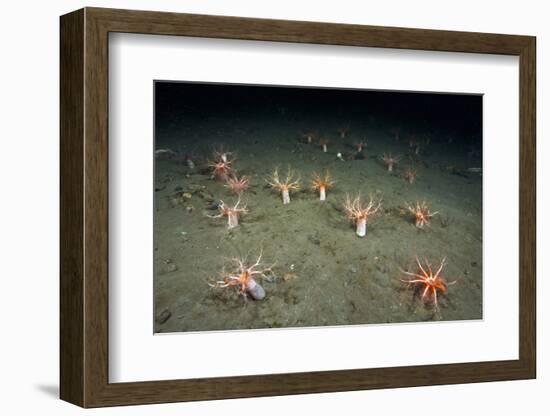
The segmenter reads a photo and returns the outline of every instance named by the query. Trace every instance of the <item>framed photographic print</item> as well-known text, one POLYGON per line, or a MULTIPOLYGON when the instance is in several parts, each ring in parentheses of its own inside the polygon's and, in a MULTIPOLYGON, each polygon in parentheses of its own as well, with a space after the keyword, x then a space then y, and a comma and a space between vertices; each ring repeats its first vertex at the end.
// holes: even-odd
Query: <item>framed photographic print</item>
POLYGON ((87 407, 355 390, 534 378, 536 374, 535 292, 535 41, 534 37, 89 8, 61 16, 61 399, 87 407))

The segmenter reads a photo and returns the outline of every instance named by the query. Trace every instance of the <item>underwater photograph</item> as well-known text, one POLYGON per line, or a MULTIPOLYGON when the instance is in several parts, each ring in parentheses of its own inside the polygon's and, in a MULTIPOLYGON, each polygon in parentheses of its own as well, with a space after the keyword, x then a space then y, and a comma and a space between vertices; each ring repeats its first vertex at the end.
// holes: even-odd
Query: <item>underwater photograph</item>
POLYGON ((381 324, 435 321, 479 320, 483 318, 482 249, 482 137, 483 95, 211 83, 155 81, 154 86, 154 258, 155 333, 381 324))

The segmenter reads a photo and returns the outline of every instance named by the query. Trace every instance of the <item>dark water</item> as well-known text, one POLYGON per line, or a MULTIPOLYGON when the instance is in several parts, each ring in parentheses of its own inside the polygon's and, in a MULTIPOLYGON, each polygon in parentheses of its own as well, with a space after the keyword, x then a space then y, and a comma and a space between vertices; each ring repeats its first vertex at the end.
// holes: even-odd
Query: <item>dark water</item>
POLYGON ((481 96, 402 93, 343 90, 172 83, 156 83, 155 114, 156 165, 155 192, 155 299, 157 332, 193 331, 430 321, 482 319, 482 100, 481 96), (249 211, 241 217, 239 226, 228 231, 226 218, 215 218, 220 200, 231 207, 239 198, 213 176, 208 164, 215 159, 213 149, 229 151, 238 176, 248 175, 251 184, 240 199, 249 211), (210 287, 222 279, 221 272, 232 272, 231 259, 238 258, 250 266, 262 252, 264 268, 275 263, 267 278, 256 279, 266 292, 263 301, 239 294, 238 287, 210 287), (379 211, 368 219, 366 237, 359 238, 343 207, 346 197, 359 195, 368 202, 369 196, 382 201, 379 211), (449 284, 446 291, 437 288, 438 306, 429 293, 422 299, 424 285, 415 286, 403 282, 411 277, 402 272, 419 273, 414 257, 418 256, 425 270, 430 262, 435 272, 443 258, 447 259, 440 275, 449 284), (269 188, 267 181, 277 166, 283 179, 289 167, 300 179, 301 190, 290 193, 291 203, 284 206, 280 194, 269 188), (336 182, 323 202, 311 188, 312 174, 328 171, 336 182), (419 229, 407 207, 423 200, 435 214, 427 226, 419 229), (330 141, 325 154, 318 143, 308 144, 303 134, 309 130, 330 141), (401 157, 393 172, 389 172, 380 157, 385 153, 401 157), (408 168, 418 173, 414 184, 403 177, 408 168), (368 146, 360 153, 353 145, 364 140, 368 146), (338 130, 343 127, 349 128, 343 139, 338 130))

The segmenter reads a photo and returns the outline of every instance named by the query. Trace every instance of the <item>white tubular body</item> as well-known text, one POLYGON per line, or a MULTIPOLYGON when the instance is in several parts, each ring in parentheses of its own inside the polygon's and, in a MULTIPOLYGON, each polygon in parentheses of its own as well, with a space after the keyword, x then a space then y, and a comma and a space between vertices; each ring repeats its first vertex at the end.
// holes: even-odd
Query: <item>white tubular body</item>
POLYGON ((325 187, 320 187, 320 201, 325 201, 326 199, 326 191, 325 187))
POLYGON ((237 227, 239 224, 238 218, 238 214, 236 213, 229 213, 228 216, 228 229, 231 229, 237 227))
POLYGON ((289 190, 283 188, 282 193, 283 204, 288 204, 290 203, 290 199, 289 190))
POLYGON ((265 298, 265 291, 262 286, 259 285, 254 279, 250 279, 246 287, 246 290, 249 295, 255 300, 261 300, 265 298))
POLYGON ((366 219, 358 219, 356 225, 356 234, 360 237, 365 237, 366 235, 366 219))

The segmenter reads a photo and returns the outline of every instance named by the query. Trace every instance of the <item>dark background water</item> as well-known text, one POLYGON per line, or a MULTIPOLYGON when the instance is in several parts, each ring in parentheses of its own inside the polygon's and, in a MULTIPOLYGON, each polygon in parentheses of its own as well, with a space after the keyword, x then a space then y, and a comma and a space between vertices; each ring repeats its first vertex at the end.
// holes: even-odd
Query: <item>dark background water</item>
POLYGON ((175 114, 184 114, 191 120, 205 120, 211 117, 234 119, 269 116, 279 113, 287 121, 315 119, 331 119, 343 125, 361 119, 366 122, 398 126, 409 133, 418 135, 430 132, 434 141, 448 142, 448 135, 458 136, 462 139, 457 144, 467 149, 471 146, 480 146, 482 133, 482 96, 469 94, 450 94, 317 88, 197 83, 178 83, 157 81, 155 85, 155 111, 157 124, 162 124, 175 114))

